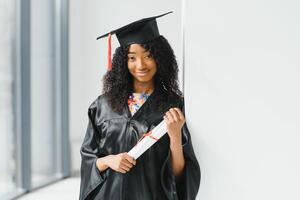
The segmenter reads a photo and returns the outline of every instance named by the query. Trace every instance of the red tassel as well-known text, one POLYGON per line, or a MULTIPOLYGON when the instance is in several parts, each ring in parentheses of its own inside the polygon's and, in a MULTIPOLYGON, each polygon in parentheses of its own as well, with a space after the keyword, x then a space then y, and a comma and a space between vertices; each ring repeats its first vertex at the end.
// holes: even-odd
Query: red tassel
POLYGON ((108 70, 111 71, 112 70, 112 66, 111 53, 111 34, 109 34, 108 39, 108 70))

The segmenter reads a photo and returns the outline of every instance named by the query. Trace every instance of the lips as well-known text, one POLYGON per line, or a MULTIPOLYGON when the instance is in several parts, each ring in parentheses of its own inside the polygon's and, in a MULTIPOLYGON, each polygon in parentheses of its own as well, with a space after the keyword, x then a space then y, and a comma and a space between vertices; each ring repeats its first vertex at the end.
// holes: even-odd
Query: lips
POLYGON ((139 76, 146 76, 148 73, 148 71, 144 71, 142 72, 136 72, 136 75, 139 76))

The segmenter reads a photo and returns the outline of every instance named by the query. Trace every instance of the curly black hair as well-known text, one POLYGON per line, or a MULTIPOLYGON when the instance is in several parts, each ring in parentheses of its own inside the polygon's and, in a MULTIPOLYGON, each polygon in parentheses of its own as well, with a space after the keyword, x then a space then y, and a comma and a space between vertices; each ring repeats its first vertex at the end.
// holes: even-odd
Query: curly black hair
MULTIPOLYGON (((154 84, 155 89, 161 92, 159 101, 158 106, 163 102, 167 102, 169 98, 182 97, 182 93, 179 89, 178 84, 178 66, 174 52, 172 48, 166 38, 161 35, 153 40, 141 45, 145 50, 149 51, 151 55, 154 59, 157 65, 157 71, 154 77, 154 84)), ((121 46, 117 48, 113 56, 112 65, 112 70, 106 73, 103 78, 103 92, 112 108, 116 112, 121 113, 124 106, 127 102, 128 97, 133 91, 133 78, 128 69, 127 64, 127 56, 129 48, 129 45, 125 47, 121 46)))

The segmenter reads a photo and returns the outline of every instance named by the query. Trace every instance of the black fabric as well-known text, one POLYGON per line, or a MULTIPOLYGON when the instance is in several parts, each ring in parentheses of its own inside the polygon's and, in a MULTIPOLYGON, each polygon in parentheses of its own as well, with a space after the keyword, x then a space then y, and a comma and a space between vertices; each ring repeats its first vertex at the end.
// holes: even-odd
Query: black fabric
POLYGON ((166 15, 173 12, 172 11, 156 16, 142 19, 131 23, 122 27, 105 34, 98 37, 97 40, 101 38, 106 37, 110 34, 116 34, 118 40, 121 46, 126 46, 132 44, 142 44, 154 39, 160 36, 158 28, 156 19, 165 15, 166 15))
POLYGON ((119 173, 114 171, 109 168, 101 173, 96 166, 96 159, 103 156, 127 152, 134 146, 142 135, 155 127, 163 118, 165 112, 172 107, 178 107, 183 109, 183 98, 178 98, 168 102, 164 102, 164 106, 163 110, 158 110, 154 100, 158 98, 160 94, 154 91, 140 109, 132 116, 127 106, 124 106, 124 112, 120 114, 113 112, 104 95, 99 96, 91 105, 88 111, 89 121, 85 137, 80 152, 82 157, 81 172, 80 200, 111 200, 162 200, 166 199, 173 200, 179 199, 186 200, 195 200, 198 191, 200 182, 200 168, 193 150, 190 134, 186 124, 182 127, 183 147, 185 162, 184 171, 180 180, 176 182, 175 177, 172 171, 170 146, 168 133, 166 134, 140 157, 137 160, 136 164, 130 171, 125 174, 119 173))

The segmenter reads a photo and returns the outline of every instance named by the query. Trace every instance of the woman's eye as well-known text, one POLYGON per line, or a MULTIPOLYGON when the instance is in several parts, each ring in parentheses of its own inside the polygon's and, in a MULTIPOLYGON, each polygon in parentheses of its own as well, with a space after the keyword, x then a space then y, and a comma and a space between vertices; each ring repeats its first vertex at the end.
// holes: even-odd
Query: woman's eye
POLYGON ((145 58, 150 58, 148 59, 152 58, 151 54, 147 55, 146 54, 145 58))
POLYGON ((135 59, 135 57, 128 57, 129 62, 130 61, 134 61, 135 59))

